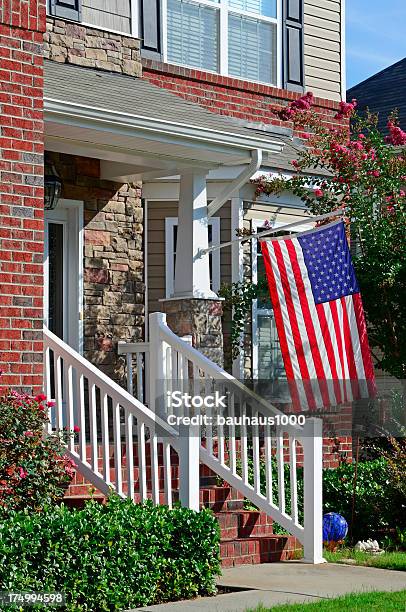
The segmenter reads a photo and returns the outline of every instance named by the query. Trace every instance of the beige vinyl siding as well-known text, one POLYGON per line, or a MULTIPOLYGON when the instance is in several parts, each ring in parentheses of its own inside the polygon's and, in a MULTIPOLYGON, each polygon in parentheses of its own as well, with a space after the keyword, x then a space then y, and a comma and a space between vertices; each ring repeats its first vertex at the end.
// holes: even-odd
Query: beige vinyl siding
MULTIPOLYGON (((148 311, 153 312, 162 310, 159 300, 165 298, 166 288, 165 218, 178 216, 178 203, 173 201, 149 201, 147 211, 147 273, 148 295, 148 311)), ((220 242, 228 242, 231 238, 231 205, 228 201, 215 216, 220 218, 220 242)), ((226 247, 220 250, 220 283, 231 283, 231 247, 226 247)))
POLYGON ((83 0, 82 7, 82 21, 99 28, 109 30, 114 30, 126 34, 131 34, 131 0, 83 0))
POLYGON ((342 21, 342 0, 305 0, 304 7, 304 46, 305 68, 305 81, 306 89, 311 91, 317 96, 338 101, 343 98, 342 67, 342 54, 343 56, 341 27, 342 21))
POLYGON ((147 274, 148 296, 148 311, 151 312, 163 310, 159 300, 165 298, 165 275, 166 271, 165 262, 165 217, 177 217, 178 211, 176 202, 158 202, 148 202, 147 213, 147 274))

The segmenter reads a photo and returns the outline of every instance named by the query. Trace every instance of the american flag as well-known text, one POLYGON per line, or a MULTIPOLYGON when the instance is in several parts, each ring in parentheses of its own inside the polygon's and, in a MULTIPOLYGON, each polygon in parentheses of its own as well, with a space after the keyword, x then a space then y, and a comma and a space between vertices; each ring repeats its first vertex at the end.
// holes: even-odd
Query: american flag
POLYGON ((340 220, 295 236, 262 240, 261 245, 279 339, 287 377, 294 404, 304 408, 331 406, 347 401, 371 395, 375 387, 374 374, 360 292, 349 250, 343 221, 340 220))

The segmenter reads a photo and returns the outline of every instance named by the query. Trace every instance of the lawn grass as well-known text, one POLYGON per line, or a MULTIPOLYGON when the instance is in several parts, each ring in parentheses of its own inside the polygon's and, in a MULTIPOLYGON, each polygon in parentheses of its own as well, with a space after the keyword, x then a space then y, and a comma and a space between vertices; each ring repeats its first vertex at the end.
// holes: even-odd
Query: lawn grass
POLYGON ((345 548, 335 552, 330 552, 325 550, 323 553, 324 558, 329 562, 338 563, 344 563, 350 560, 355 565, 360 565, 374 567, 384 569, 391 569, 403 571, 406 571, 406 552, 385 552, 379 555, 375 555, 347 548, 345 548))
POLYGON ((247 612, 312 612, 313 610, 319 612, 342 612, 346 610, 353 612, 366 612, 375 611, 384 612, 399 611, 404 612, 406 603, 406 590, 394 592, 379 592, 359 593, 349 594, 338 598, 312 603, 288 604, 280 605, 268 608, 261 605, 254 609, 245 610, 247 612))

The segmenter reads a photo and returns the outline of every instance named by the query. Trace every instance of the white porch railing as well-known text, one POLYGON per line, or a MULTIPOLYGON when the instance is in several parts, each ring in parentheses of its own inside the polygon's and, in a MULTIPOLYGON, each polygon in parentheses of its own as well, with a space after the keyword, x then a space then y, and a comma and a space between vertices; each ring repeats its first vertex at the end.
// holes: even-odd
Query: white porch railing
POLYGON ((43 332, 45 359, 45 384, 47 397, 54 399, 56 405, 49 408, 49 431, 66 429, 69 433, 79 429, 77 436, 70 435, 67 442, 67 451, 85 478, 106 495, 114 491, 121 496, 127 496, 138 502, 150 498, 156 503, 165 503, 172 507, 172 494, 176 488, 172 480, 172 469, 177 457, 179 444, 178 433, 148 408, 45 328, 43 332), (163 454, 163 461, 159 462, 158 454, 163 454))

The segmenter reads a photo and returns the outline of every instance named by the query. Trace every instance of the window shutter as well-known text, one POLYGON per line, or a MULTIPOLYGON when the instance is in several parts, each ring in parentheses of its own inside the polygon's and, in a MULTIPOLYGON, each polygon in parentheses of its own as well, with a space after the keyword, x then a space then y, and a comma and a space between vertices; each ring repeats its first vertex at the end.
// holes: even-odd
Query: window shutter
POLYGON ((284 0, 283 29, 284 58, 283 75, 283 85, 285 89, 301 92, 304 88, 304 45, 303 24, 304 20, 303 7, 303 0, 284 0))
POLYGON ((81 21, 81 10, 82 0, 50 0, 50 12, 53 16, 72 20, 77 21, 81 21))
POLYGON ((141 8, 141 43, 144 57, 159 58, 161 53, 161 4, 160 0, 141 0, 140 4, 141 8))

